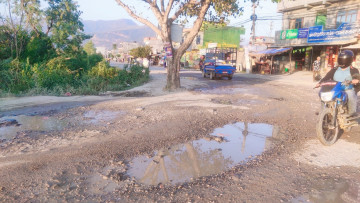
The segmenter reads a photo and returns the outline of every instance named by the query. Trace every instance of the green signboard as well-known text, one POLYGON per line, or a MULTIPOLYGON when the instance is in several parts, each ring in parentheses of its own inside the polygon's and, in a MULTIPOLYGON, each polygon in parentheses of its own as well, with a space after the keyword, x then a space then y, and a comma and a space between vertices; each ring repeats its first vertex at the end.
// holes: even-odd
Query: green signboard
POLYGON ((318 14, 316 18, 315 25, 316 26, 320 26, 321 24, 324 28, 325 27, 327 19, 326 15, 324 14, 318 14))
POLYGON ((286 33, 286 39, 294 39, 298 37, 298 29, 290 29, 292 30, 287 30, 286 33))
POLYGON ((280 38, 281 40, 290 39, 294 39, 298 38, 298 29, 289 29, 291 30, 287 30, 281 31, 280 38))
POLYGON ((219 47, 235 47, 233 48, 239 47, 240 39, 240 35, 246 34, 245 33, 245 29, 240 27, 218 27, 220 28, 214 27, 208 27, 204 32, 204 46, 206 46, 210 43, 217 43, 218 48, 219 47))

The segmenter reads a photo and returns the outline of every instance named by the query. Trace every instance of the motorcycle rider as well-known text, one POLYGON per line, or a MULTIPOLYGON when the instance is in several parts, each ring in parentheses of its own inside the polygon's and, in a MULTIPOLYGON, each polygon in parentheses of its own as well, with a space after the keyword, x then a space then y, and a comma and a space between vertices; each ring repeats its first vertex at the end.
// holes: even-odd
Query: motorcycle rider
POLYGON ((351 65, 354 60, 354 53, 350 50, 344 50, 339 53, 338 58, 338 65, 339 67, 337 69, 335 68, 329 71, 324 78, 323 77, 315 87, 319 87, 321 83, 322 83, 329 80, 333 80, 339 82, 352 81, 350 82, 354 85, 355 89, 347 89, 346 92, 348 96, 348 103, 349 115, 352 116, 356 116, 357 104, 357 93, 359 92, 360 88, 359 80, 360 78, 359 74, 359 70, 355 68, 351 65))

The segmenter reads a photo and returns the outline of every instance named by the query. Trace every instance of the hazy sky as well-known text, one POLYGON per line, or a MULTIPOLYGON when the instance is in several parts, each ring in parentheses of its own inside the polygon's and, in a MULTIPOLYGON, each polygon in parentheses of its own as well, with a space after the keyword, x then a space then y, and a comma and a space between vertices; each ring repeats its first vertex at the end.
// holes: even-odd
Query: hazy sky
MULTIPOLYGON (((87 20, 113 20, 126 18, 131 20, 131 17, 117 4, 115 0, 77 0, 81 10, 83 10, 82 19, 87 20)), ((256 28, 256 35, 259 36, 274 36, 275 31, 281 29, 281 17, 277 17, 277 20, 257 21, 256 28), (270 25, 272 21, 273 27, 272 32, 270 32, 270 25)), ((280 15, 276 12, 277 10, 277 5, 269 0, 261 0, 259 6, 256 11, 258 18, 271 16, 273 18, 280 15)), ((244 14, 239 18, 234 18, 230 19, 230 25, 240 26, 242 22, 249 19, 252 13, 252 3, 250 2, 243 3, 243 0, 240 0, 244 8, 244 14)), ((252 23, 250 22, 243 24, 246 30, 245 40, 248 40, 250 36, 250 32, 252 23)), ((136 8, 148 16, 150 20, 155 18, 150 16, 151 12, 141 7, 136 8)))
MULTIPOLYGON (((82 20, 107 20, 128 19, 132 19, 116 2, 115 0, 74 0, 79 4, 79 9, 83 12, 81 16, 82 20)), ((257 21, 256 26, 256 36, 274 36, 276 30, 281 30, 281 15, 277 11, 277 4, 270 1, 272 0, 260 0, 260 3, 256 10, 257 18, 269 18, 274 20, 261 20, 257 21), (269 28, 272 22, 272 30, 269 28)), ((252 3, 248 1, 244 3, 244 0, 238 0, 244 8, 244 12, 242 16, 238 18, 230 18, 230 26, 239 26, 243 25, 246 30, 244 38, 247 42, 250 37, 252 22, 242 23, 249 19, 252 14, 252 3)), ((156 23, 155 17, 153 17, 151 11, 145 7, 137 6, 137 10, 147 17, 152 22, 156 23)), ((141 1, 139 0, 125 0, 131 2, 141 1)))

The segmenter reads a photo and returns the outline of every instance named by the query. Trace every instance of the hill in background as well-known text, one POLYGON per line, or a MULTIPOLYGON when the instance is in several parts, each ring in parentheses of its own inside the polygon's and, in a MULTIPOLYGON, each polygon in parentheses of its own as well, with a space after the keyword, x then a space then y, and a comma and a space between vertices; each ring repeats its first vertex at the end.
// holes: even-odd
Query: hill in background
POLYGON ((103 20, 93 21, 87 20, 83 21, 85 33, 93 36, 91 40, 92 40, 96 47, 105 47, 112 50, 112 44, 118 44, 121 42, 131 42, 136 41, 141 43, 143 42, 143 38, 148 37, 156 37, 155 33, 149 27, 145 26, 139 26, 133 21, 129 19, 122 19, 118 20, 103 20))

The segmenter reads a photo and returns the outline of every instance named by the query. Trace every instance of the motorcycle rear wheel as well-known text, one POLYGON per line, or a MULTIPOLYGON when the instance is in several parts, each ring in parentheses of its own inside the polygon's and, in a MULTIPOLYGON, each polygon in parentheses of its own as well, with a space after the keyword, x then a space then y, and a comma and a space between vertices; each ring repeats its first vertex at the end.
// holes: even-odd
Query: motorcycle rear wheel
POLYGON ((203 78, 206 78, 206 75, 205 70, 202 70, 202 74, 203 78))
POLYGON ((317 136, 319 140, 323 145, 328 146, 332 145, 336 142, 338 138, 340 133, 340 129, 338 123, 339 122, 335 122, 335 126, 332 126, 334 122, 333 121, 333 112, 328 108, 324 108, 320 114, 319 116, 319 120, 317 124, 317 136))

